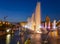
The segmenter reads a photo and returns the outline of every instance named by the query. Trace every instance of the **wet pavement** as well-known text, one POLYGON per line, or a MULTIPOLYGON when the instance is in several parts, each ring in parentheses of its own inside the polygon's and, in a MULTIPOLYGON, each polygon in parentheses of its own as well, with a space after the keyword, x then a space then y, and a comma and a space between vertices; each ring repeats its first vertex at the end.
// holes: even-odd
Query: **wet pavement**
POLYGON ((7 34, 8 35, 0 36, 0 44, 24 44, 27 39, 30 37, 31 38, 30 41, 31 41, 31 44, 60 44, 60 39, 58 38, 58 39, 55 39, 46 35, 41 35, 41 34, 28 34, 27 32, 21 32, 22 34, 21 35, 19 34, 20 33, 19 31, 16 31, 14 34, 7 34), (47 41, 47 43, 44 43, 44 40, 45 42, 47 41), (46 40, 46 38, 48 39, 46 40), (48 37, 48 38, 47 37, 48 37), (45 40, 46 40, 46 41, 45 40))

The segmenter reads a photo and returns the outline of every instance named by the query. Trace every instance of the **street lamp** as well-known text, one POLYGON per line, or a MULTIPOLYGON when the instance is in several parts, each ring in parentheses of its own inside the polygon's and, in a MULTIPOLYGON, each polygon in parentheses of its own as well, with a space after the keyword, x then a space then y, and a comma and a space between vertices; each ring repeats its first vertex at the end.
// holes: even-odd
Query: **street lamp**
POLYGON ((10 32, 11 29, 7 29, 6 32, 10 32))

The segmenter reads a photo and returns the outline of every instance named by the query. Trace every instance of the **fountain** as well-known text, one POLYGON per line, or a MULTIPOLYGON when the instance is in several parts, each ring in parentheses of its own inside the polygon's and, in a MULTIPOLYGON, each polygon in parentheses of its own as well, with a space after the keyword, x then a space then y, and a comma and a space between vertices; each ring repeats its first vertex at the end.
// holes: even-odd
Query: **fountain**
POLYGON ((36 32, 40 31, 41 32, 40 28, 41 24, 41 14, 40 7, 40 3, 38 2, 36 7, 35 16, 35 23, 36 29, 35 30, 36 32))
POLYGON ((34 29, 35 33, 38 33, 33 35, 35 37, 32 37, 34 43, 32 44, 41 44, 41 28, 40 30, 41 26, 41 15, 40 6, 40 2, 38 2, 36 7, 35 14, 35 22, 34 29))
POLYGON ((32 44, 41 44, 41 32, 42 34, 41 29, 41 13, 40 9, 41 11, 40 6, 40 2, 38 2, 36 8, 35 12, 33 13, 31 18, 28 18, 27 25, 26 23, 25 28, 27 28, 34 31, 34 32, 31 36, 32 42, 33 40, 32 44))
POLYGON ((33 43, 31 44, 41 44, 41 28, 40 30, 41 26, 41 13, 40 9, 41 11, 40 6, 40 2, 38 2, 36 7, 35 14, 33 12, 32 17, 32 21, 31 19, 32 25, 32 30, 34 30, 34 34, 31 34, 34 36, 31 36, 33 40, 33 43))
POLYGON ((34 30, 34 24, 35 26, 34 17, 34 13, 33 13, 31 18, 31 22, 32 26, 31 24, 31 30, 35 31, 34 30))
POLYGON ((41 15, 40 6, 40 2, 38 2, 36 8, 35 13, 33 13, 31 18, 28 18, 27 24, 24 26, 28 25, 27 26, 26 28, 30 27, 29 28, 37 33, 39 33, 40 32, 41 34, 41 29, 40 31, 41 25, 41 15))
POLYGON ((53 23, 53 28, 55 31, 56 27, 56 20, 54 20, 53 23))

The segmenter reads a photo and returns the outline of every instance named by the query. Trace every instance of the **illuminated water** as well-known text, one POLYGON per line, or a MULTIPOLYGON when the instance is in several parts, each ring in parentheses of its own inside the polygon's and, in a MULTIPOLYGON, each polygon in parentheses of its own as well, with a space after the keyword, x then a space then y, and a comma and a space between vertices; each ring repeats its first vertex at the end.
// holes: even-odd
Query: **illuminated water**
POLYGON ((1 36, 0 39, 0 44, 9 44, 11 39, 12 35, 8 34, 8 35, 1 36))
POLYGON ((20 30, 17 31, 13 34, 9 34, 2 36, 0 36, 0 44, 20 44, 18 43, 22 41, 20 41, 19 31, 20 30))
POLYGON ((15 32, 13 33, 15 34, 9 34, 2 36, 0 36, 0 44, 23 44, 24 42, 28 37, 27 36, 28 34, 26 32, 26 34, 23 32, 20 33, 24 34, 23 33, 25 34, 21 36, 19 34, 19 30, 15 32))
MULTIPOLYGON (((42 42, 44 41, 41 41, 40 38, 40 34, 29 34, 26 32, 24 33, 25 35, 21 37, 18 35, 12 34, 8 34, 3 36, 0 36, 0 44, 23 44, 21 42, 25 40, 23 39, 27 40, 28 37, 31 37, 31 44, 40 44, 40 41, 42 42), (24 37, 25 37, 26 38, 24 38, 24 37), (22 38, 22 41, 21 40, 22 38)), ((53 44, 55 41, 51 38, 50 40, 48 37, 49 41, 49 42, 52 41, 52 43, 51 44, 53 44)), ((42 38, 44 40, 46 37, 46 35, 42 35, 41 39, 42 38)), ((60 43, 60 41, 59 43, 60 39, 59 39, 57 40, 56 40, 58 44, 60 43)), ((17 34, 17 32, 15 33, 17 34)), ((47 41, 48 41, 48 40, 47 39, 47 41)), ((48 43, 49 44, 51 43, 48 43)))

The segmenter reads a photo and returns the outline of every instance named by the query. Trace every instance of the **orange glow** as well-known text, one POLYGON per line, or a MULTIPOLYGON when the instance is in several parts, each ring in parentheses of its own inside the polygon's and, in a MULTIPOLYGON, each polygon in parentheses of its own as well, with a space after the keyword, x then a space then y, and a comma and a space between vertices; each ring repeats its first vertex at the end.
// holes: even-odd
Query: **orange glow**
POLYGON ((5 24, 5 22, 2 23, 5 24))
POLYGON ((10 24, 9 21, 8 24, 10 24))
POLYGON ((53 38, 54 36, 57 37, 58 35, 57 31, 53 31, 55 32, 51 32, 53 38))
POLYGON ((0 23, 1 23, 1 22, 0 21, 0 23))
POLYGON ((6 24, 8 24, 7 22, 6 24))

